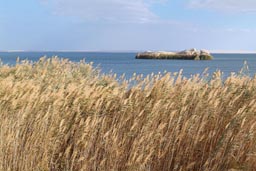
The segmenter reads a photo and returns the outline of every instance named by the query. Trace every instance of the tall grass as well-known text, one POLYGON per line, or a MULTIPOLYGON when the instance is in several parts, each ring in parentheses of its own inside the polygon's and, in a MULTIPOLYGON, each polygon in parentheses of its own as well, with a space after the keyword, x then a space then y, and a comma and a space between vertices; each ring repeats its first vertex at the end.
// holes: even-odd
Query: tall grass
POLYGON ((130 80, 116 81, 116 77, 109 75, 100 75, 91 65, 84 62, 74 63, 67 60, 56 58, 47 59, 43 58, 34 64, 27 61, 18 62, 16 66, 0 66, 0 171, 7 171, 103 171, 119 170, 130 171, 190 171, 256 170, 256 79, 245 76, 232 75, 223 82, 220 72, 216 72, 209 82, 196 75, 188 79, 182 77, 180 73, 160 75, 150 75, 143 79, 136 75, 130 80), (136 85, 131 88, 128 88, 130 82, 136 81, 136 85))

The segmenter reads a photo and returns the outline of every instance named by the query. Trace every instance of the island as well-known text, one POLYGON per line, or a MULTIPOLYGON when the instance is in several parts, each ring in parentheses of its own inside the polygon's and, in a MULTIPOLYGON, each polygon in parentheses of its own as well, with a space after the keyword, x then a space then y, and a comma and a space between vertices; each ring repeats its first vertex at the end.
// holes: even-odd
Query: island
POLYGON ((213 56, 206 50, 199 50, 199 51, 195 49, 189 49, 191 50, 186 50, 178 52, 159 51, 154 52, 150 51, 139 53, 136 55, 136 59, 174 59, 191 60, 212 60, 213 58, 213 56))

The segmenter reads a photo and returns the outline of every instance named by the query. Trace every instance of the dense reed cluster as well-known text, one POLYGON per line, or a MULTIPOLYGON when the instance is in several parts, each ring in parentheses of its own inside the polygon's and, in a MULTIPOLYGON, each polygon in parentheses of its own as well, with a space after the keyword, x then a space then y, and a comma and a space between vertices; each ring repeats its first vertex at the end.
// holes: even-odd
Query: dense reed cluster
POLYGON ((256 170, 256 78, 247 77, 233 74, 224 81, 221 77, 221 73, 216 71, 210 79, 196 75, 186 79, 179 73, 159 75, 150 75, 145 78, 135 75, 131 80, 119 79, 111 75, 102 75, 90 65, 82 61, 78 63, 73 63, 67 60, 56 58, 47 59, 43 58, 35 64, 27 61, 19 62, 14 66, 1 65, 0 70, 0 171, 118 171, 195 171, 256 170))

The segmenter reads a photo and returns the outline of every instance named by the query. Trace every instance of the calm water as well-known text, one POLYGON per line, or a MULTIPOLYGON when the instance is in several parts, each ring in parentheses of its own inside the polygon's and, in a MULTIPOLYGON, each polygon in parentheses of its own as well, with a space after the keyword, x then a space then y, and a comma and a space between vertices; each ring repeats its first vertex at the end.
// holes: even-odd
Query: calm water
POLYGON ((256 72, 256 54, 213 54, 215 60, 209 61, 202 61, 180 60, 153 60, 135 59, 135 53, 114 53, 78 52, 0 52, 0 58, 4 64, 14 65, 17 58, 19 55, 20 59, 26 59, 36 61, 41 57, 45 55, 49 57, 57 55, 57 56, 70 59, 72 61, 77 62, 84 59, 88 62, 93 62, 95 66, 99 66, 99 67, 103 73, 113 72, 119 75, 126 74, 126 79, 132 76, 134 72, 145 75, 153 73, 164 72, 164 71, 173 72, 177 72, 181 69, 183 69, 183 76, 189 77, 193 74, 202 73, 205 68, 209 68, 209 74, 219 69, 224 72, 225 76, 227 76, 232 72, 239 72, 243 66, 245 61, 247 61, 249 68, 249 72, 252 77, 256 72))

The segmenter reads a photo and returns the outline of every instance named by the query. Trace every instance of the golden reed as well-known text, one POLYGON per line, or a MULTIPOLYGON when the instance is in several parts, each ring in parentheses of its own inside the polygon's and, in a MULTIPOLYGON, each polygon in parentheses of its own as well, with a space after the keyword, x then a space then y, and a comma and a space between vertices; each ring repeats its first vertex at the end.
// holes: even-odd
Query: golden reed
POLYGON ((84 62, 76 63, 54 57, 50 59, 42 58, 36 63, 25 61, 19 62, 14 66, 1 65, 0 70, 0 171, 120 171, 215 171, 256 170, 256 77, 251 78, 246 76, 232 75, 223 82, 220 71, 215 73, 209 81, 197 75, 187 78, 182 77, 181 73, 158 75, 150 75, 145 78, 136 75, 130 80, 117 81, 117 77, 110 75, 100 75, 97 69, 93 69, 92 65, 84 62), (134 83, 134 87, 129 87, 130 83, 134 83))

